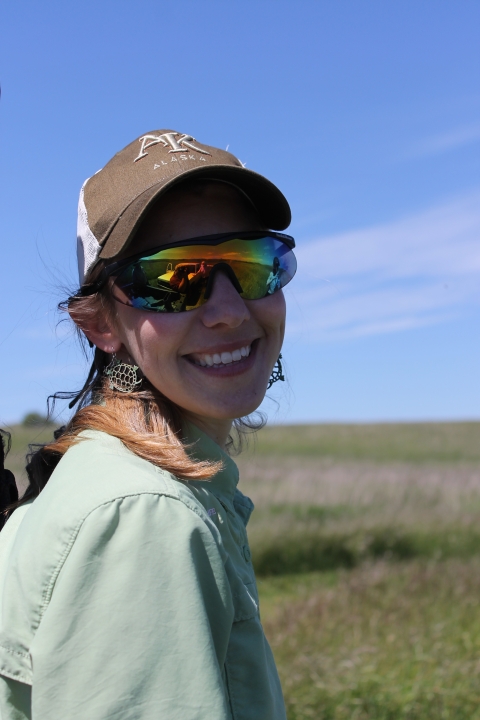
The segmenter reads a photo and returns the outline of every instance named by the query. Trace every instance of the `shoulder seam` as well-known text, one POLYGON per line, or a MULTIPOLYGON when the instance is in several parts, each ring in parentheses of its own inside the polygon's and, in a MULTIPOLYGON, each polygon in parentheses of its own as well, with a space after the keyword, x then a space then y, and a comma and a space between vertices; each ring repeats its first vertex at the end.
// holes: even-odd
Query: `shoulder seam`
POLYGON ((27 653, 20 652, 7 647, 5 645, 1 644, 0 643, 0 648, 1 648, 10 654, 15 655, 19 657, 24 658, 29 660, 31 656, 27 653))

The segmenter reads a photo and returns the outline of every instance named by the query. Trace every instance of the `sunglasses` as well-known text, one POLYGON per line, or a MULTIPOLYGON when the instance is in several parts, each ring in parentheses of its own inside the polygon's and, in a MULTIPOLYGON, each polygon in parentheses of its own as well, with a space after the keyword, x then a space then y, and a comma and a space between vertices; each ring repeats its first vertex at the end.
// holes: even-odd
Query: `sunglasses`
POLYGON ((287 285, 296 273, 297 265, 293 249, 295 242, 291 236, 273 232, 257 231, 249 232, 225 233, 189 239, 114 263, 105 267, 95 283, 82 289, 82 294, 91 294, 98 291, 110 276, 114 278, 113 287, 121 290, 122 298, 113 293, 116 300, 132 307, 155 312, 180 312, 196 309, 205 303, 211 295, 216 274, 221 271, 228 277, 243 299, 256 300, 273 294, 287 285))

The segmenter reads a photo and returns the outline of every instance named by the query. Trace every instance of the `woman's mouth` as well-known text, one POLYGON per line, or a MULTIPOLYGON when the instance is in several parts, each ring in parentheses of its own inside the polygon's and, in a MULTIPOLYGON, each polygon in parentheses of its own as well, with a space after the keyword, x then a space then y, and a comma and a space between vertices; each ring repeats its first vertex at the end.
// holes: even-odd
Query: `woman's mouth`
POLYGON ((206 353, 191 353, 188 357, 195 365, 203 367, 213 367, 218 368, 237 363, 243 360, 249 356, 251 351, 251 344, 242 346, 230 352, 229 351, 206 353))

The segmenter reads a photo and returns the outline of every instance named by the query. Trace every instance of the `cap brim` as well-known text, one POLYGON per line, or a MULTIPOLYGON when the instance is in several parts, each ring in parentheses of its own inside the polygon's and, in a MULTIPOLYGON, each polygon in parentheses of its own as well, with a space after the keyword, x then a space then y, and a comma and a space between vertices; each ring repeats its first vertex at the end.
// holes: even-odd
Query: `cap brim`
POLYGON ((167 182, 155 184, 136 197, 123 212, 112 229, 102 248, 99 257, 105 259, 111 259, 118 256, 130 243, 136 229, 142 220, 151 203, 172 187, 194 177, 206 177, 231 183, 244 192, 254 205, 262 221, 269 229, 282 231, 287 228, 291 221, 291 213, 289 205, 285 197, 277 187, 263 176, 245 168, 226 165, 218 165, 201 168, 194 168, 167 182))

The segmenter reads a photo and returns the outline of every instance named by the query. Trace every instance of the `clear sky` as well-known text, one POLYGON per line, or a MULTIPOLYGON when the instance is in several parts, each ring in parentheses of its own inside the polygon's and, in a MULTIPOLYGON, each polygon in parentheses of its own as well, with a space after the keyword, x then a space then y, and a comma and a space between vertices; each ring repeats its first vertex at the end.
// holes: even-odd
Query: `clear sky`
POLYGON ((29 410, 43 411, 48 393, 78 387, 87 368, 67 322, 59 325, 55 305, 76 282, 75 240, 77 195, 82 182, 136 136, 158 128, 172 128, 231 151, 248 165, 277 183, 291 203, 299 263, 298 275, 286 290, 290 316, 284 353, 289 382, 271 392, 280 405, 268 404, 269 417, 283 422, 316 421, 477 418, 480 414, 480 3, 476 0, 381 0, 211 0, 59 1, 3 0, 0 7, 0 165, 1 321, 0 425, 16 420, 29 410))

